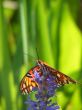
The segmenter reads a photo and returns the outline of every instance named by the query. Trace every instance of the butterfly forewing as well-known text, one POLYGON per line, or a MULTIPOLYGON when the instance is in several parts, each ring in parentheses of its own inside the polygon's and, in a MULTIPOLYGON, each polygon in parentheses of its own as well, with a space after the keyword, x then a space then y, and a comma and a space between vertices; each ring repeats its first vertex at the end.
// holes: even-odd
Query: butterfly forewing
POLYGON ((47 70, 49 74, 54 76, 55 78, 55 82, 60 85, 63 85, 71 83, 77 83, 77 82, 68 76, 62 73, 57 70, 52 68, 53 67, 48 66, 47 63, 43 62, 40 60, 37 62, 42 65, 40 66, 44 66, 46 68, 46 72, 47 70))
POLYGON ((56 76, 56 82, 61 85, 63 85, 71 83, 76 83, 76 81, 64 74, 58 71, 54 72, 53 70, 53 73, 51 69, 51 71, 52 75, 56 76))

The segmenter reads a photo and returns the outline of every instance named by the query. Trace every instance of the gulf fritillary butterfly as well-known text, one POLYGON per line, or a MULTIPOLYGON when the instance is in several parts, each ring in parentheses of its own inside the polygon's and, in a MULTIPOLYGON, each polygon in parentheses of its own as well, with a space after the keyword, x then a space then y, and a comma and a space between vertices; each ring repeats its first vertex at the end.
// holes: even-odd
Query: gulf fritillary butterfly
POLYGON ((78 82, 74 80, 68 76, 62 73, 55 69, 54 69, 48 65, 44 62, 40 60, 37 60, 37 65, 29 70, 25 75, 21 81, 20 84, 20 89, 23 94, 27 93, 25 94, 27 94, 31 92, 33 88, 34 87, 38 87, 38 85, 36 81, 35 82, 34 78, 35 80, 34 71, 36 71, 40 74, 38 75, 42 75, 42 66, 43 68, 44 69, 51 75, 55 77, 56 77, 55 80, 55 81, 58 85, 62 86, 66 84, 72 83, 76 84, 78 82))

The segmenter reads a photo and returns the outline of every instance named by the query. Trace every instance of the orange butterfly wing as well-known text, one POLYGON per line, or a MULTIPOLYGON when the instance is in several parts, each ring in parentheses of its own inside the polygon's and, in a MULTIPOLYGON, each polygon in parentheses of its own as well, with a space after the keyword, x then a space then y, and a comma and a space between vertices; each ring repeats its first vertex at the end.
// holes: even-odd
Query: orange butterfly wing
POLYGON ((37 61, 37 62, 44 66, 46 69, 46 71, 50 72, 48 73, 56 77, 55 80, 56 83, 60 85, 63 85, 71 83, 76 83, 78 82, 74 80, 68 76, 64 74, 53 68, 48 65, 46 65, 48 64, 40 60, 37 61))
POLYGON ((26 72, 26 74, 22 79, 20 83, 20 90, 23 94, 27 94, 32 91, 32 90, 34 87, 38 87, 38 85, 36 81, 34 79, 34 75, 33 71, 36 70, 37 70, 38 72, 39 68, 40 67, 36 66, 35 67, 29 70, 27 74, 26 72))

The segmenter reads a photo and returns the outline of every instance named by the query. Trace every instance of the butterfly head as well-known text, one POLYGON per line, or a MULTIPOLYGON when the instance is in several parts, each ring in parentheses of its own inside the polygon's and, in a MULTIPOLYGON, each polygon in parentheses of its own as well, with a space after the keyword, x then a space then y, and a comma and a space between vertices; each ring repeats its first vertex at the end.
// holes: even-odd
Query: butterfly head
POLYGON ((38 66, 44 66, 48 64, 40 60, 38 60, 36 61, 38 66))
POLYGON ((40 60, 38 60, 36 61, 38 66, 44 65, 42 64, 44 63, 40 60))

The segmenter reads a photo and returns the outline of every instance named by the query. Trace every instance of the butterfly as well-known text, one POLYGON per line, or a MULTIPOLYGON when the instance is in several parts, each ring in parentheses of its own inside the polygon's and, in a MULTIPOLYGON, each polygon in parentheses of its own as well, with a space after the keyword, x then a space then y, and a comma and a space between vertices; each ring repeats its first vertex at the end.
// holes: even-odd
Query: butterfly
POLYGON ((39 75, 43 75, 44 70, 45 68, 45 72, 46 71, 50 74, 48 75, 53 75, 51 76, 55 77, 55 81, 58 85, 62 86, 66 84, 72 83, 76 84, 78 82, 74 80, 73 79, 66 75, 61 72, 60 72, 57 70, 51 67, 46 63, 40 60, 37 60, 37 62, 36 66, 30 69, 25 75, 22 79, 20 83, 20 90, 23 94, 27 94, 31 92, 34 87, 38 87, 38 84, 35 80, 34 71, 37 71, 39 75))

